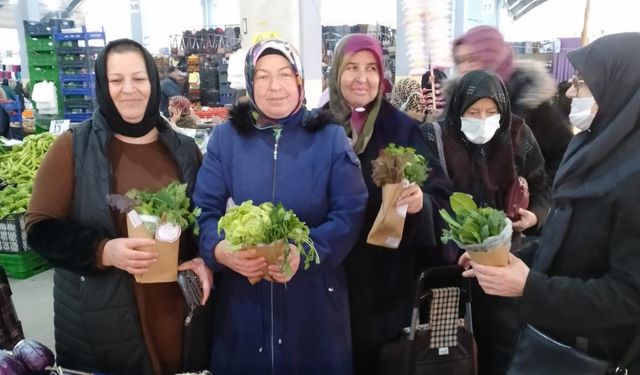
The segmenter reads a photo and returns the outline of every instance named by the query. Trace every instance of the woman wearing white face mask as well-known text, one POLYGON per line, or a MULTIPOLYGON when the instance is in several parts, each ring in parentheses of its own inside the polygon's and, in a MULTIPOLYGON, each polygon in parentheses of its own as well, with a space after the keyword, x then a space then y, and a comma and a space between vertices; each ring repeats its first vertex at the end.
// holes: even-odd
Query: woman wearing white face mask
POLYGON ((576 75, 571 79, 572 85, 566 92, 566 96, 571 99, 571 111, 569 117, 571 123, 580 131, 584 131, 589 129, 597 111, 598 107, 591 92, 580 75, 576 75))
MULTIPOLYGON (((531 131, 522 119, 511 113, 508 94, 502 81, 495 73, 487 71, 472 71, 464 75, 453 90, 448 106, 445 119, 438 124, 441 129, 441 152, 448 174, 454 185, 454 190, 471 194, 479 205, 505 209, 504 202, 509 186, 517 176, 523 176, 528 182, 530 193, 530 205, 528 210, 520 209, 521 218, 513 223, 515 245, 511 249, 518 250, 519 233, 528 229, 533 231, 545 220, 550 204, 550 190, 540 149, 531 131)), ((474 330, 479 350, 479 374, 502 374, 507 366, 516 337, 518 323, 511 301, 485 295, 475 283, 473 299, 474 330)), ((423 133, 429 142, 438 143, 433 124, 423 124, 423 133)))

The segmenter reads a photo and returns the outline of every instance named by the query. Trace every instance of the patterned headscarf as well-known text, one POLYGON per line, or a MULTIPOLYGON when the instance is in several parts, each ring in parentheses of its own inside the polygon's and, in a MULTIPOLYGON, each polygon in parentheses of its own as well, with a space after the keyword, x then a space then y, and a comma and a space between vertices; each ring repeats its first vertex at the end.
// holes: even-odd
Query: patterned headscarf
POLYGON ((514 70, 514 56, 512 46, 505 42, 500 31, 490 26, 482 25, 473 28, 469 30, 453 42, 453 52, 460 45, 464 44, 473 48, 475 57, 482 63, 482 69, 488 70, 496 72, 505 83, 511 76, 514 70))
MULTIPOLYGON (((297 106, 288 117, 298 112, 303 105, 305 99, 304 90, 303 65, 298 51, 289 43, 281 40, 273 39, 269 39, 257 43, 250 48, 247 53, 245 63, 245 74, 247 95, 249 98, 253 109, 262 116, 266 118, 264 114, 255 103, 254 92, 253 78, 255 74, 256 64, 260 57, 270 54, 277 54, 283 56, 290 63, 293 70, 296 75, 299 88, 299 101, 297 106)), ((273 119, 277 121, 282 119, 273 119)))
POLYGON ((403 78, 397 82, 392 88, 390 102, 395 107, 402 110, 409 110, 418 111, 420 110, 419 103, 414 100, 416 92, 420 96, 421 88, 420 83, 411 78, 403 78), (411 104, 409 109, 409 104, 411 104))
POLYGON ((509 186, 516 176, 516 170, 514 157, 515 141, 518 137, 522 124, 522 120, 512 122, 512 118, 507 89, 498 75, 490 71, 472 71, 464 75, 458 82, 454 89, 447 110, 445 124, 443 128, 443 143, 447 158, 447 168, 457 190, 466 192, 474 196, 480 203, 501 209, 504 209, 504 199, 509 186), (483 145, 477 145, 468 141, 461 129, 461 118, 466 110, 474 103, 483 98, 490 98, 496 103, 500 117, 500 127, 490 141, 483 145))

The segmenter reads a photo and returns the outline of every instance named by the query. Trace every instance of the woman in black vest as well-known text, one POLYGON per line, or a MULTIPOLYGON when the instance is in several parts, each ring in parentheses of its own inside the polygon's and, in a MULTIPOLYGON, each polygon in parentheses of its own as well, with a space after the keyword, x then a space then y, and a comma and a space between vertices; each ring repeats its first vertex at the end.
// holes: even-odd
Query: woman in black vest
MULTIPOLYGON (((202 362, 183 356, 183 351, 195 356, 194 339, 187 337, 189 330, 183 328, 185 316, 185 303, 176 282, 144 284, 135 283, 133 276, 146 272, 157 259, 157 252, 137 251, 155 244, 152 240, 127 238, 125 216, 109 207, 106 200, 107 194, 123 194, 132 188, 156 191, 175 180, 188 184, 189 197, 202 156, 193 140, 175 133, 158 112, 160 89, 158 73, 153 58, 140 44, 126 38, 110 42, 100 53, 96 62, 96 96, 99 107, 90 119, 59 136, 49 151, 38 172, 26 218, 28 244, 55 267, 54 288, 55 333, 57 364, 69 368, 91 372, 129 374, 164 374, 206 368, 210 348, 202 347, 202 362), (190 368, 183 366, 187 360, 190 368)), ((196 258, 197 248, 190 234, 184 231, 180 240, 180 259, 184 262, 179 269, 193 269, 202 280, 206 299, 212 282, 212 275, 200 258, 196 258)))

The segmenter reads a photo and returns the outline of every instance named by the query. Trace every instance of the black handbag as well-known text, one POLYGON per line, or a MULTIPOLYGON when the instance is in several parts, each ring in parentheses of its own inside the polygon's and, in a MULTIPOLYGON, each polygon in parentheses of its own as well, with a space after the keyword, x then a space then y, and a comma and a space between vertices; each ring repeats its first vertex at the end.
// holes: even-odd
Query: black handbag
POLYGON ((617 364, 611 363, 605 360, 593 357, 584 352, 559 342, 541 332, 528 323, 520 332, 513 359, 506 375, 547 375, 551 374, 574 375, 624 375, 628 374, 626 367, 638 348, 638 335, 634 338, 634 343, 630 346, 621 362, 617 364))
POLYGON ((421 273, 418 279, 415 299, 412 311, 411 326, 405 329, 397 339, 384 345, 380 353, 377 368, 378 375, 475 375, 477 371, 476 348, 471 325, 471 295, 468 280, 461 277, 463 270, 459 265, 433 268, 421 273), (429 303, 429 324, 419 325, 420 306, 429 303), (425 283, 431 287, 425 293, 425 283))

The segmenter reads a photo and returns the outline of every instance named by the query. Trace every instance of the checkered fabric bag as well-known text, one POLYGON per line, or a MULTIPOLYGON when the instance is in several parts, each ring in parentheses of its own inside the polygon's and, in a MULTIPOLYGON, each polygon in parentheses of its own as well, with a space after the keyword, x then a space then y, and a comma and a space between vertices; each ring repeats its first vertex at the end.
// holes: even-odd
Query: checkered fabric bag
POLYGON ((460 289, 455 287, 444 288, 432 289, 432 299, 430 313, 430 326, 431 332, 430 349, 458 346, 457 334, 460 297, 460 289))
POLYGON ((416 294, 413 306, 410 327, 403 329, 399 336, 385 344, 381 350, 376 366, 376 375, 477 375, 476 348, 471 325, 471 299, 469 281, 461 276, 464 268, 457 266, 434 267, 424 271, 417 279, 416 294), (429 323, 420 325, 420 306, 430 302, 429 315, 429 323))

